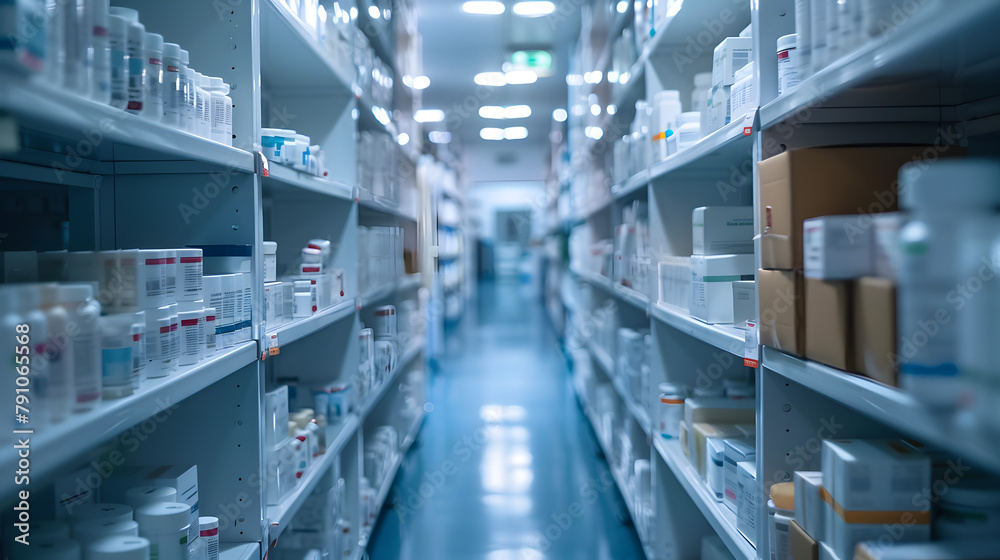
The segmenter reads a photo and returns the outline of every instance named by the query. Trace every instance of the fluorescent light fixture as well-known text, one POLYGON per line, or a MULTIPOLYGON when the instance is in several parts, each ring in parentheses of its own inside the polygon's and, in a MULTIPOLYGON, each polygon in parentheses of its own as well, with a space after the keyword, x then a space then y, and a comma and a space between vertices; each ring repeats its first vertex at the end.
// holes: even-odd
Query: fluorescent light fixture
POLYGON ((609 71, 607 75, 607 80, 608 78, 609 83, 617 83, 619 79, 619 73, 616 71, 609 71))
POLYGON ((600 71, 592 71, 594 72, 589 72, 584 75, 584 79, 587 83, 594 84, 598 84, 602 81, 603 77, 603 73, 600 71))
POLYGON ((495 119, 500 120, 505 118, 504 113, 504 108, 499 106, 482 106, 479 110, 479 117, 486 119, 495 119))
POLYGON ((475 0, 471 1, 468 1, 463 4, 463 11, 470 14, 481 15, 498 15, 503 14, 505 10, 505 6, 502 2, 491 0, 475 0))
POLYGON ((507 84, 515 85, 530 84, 537 81, 537 74, 531 70, 513 70, 515 71, 506 72, 504 76, 507 84))
POLYGON ((373 19, 379 19, 381 15, 381 13, 378 7, 374 6, 370 6, 368 10, 368 12, 369 16, 373 19))
POLYGON ((350 19, 353 20, 357 19, 358 15, 358 13, 357 8, 352 6, 349 11, 350 19))
POLYGON ((526 127, 509 127, 504 129, 504 138, 508 140, 518 140, 527 138, 528 134, 528 131, 526 127))
POLYGON ((504 108, 503 113, 504 118, 509 119, 517 119, 530 117, 531 113, 531 108, 527 105, 514 105, 504 108))
POLYGON ((568 74, 566 80, 568 85, 573 86, 580 86, 584 83, 583 76, 578 74, 568 74))
POLYGON ((400 133, 398 136, 397 141, 399 145, 404 146, 408 143, 410 139, 408 134, 404 132, 405 133, 400 133))
POLYGON ((421 123, 426 123, 441 122, 445 120, 445 114, 443 110, 435 109, 420 109, 414 115, 414 121, 421 123))
POLYGON ((415 89, 422 90, 427 88, 431 84, 430 79, 426 76, 417 76, 412 79, 412 87, 415 89))
POLYGON ((630 78, 630 74, 629 72, 625 72, 620 75, 618 79, 618 83, 622 84, 626 84, 629 80, 630 78))
POLYGON ((603 130, 599 127, 590 126, 592 127, 586 127, 585 132, 586 136, 594 140, 600 140, 603 136, 603 130))
POLYGON ((445 131, 440 131, 436 130, 434 131, 430 131, 428 135, 429 141, 435 144, 446 144, 450 143, 452 136, 451 132, 445 131))
POLYGON ((594 103, 591 107, 591 114, 594 116, 599 116, 601 113, 601 109, 600 105, 594 103))
POLYGON ((554 110, 552 115, 554 120, 561 123, 566 121, 568 117, 567 110, 560 108, 554 110))
POLYGON ((555 5, 549 1, 541 1, 533 0, 531 1, 524 1, 516 3, 513 7, 513 12, 517 15, 525 17, 539 17, 551 14, 555 11, 555 5))
POLYGON ((388 113, 385 109, 376 106, 372 108, 372 113, 375 118, 383 125, 387 125, 391 121, 390 117, 388 113))
POLYGON ((484 86, 500 87, 506 85, 507 82, 505 76, 502 72, 484 72, 475 75, 474 80, 476 84, 484 86))
POLYGON ((606 110, 608 115, 615 115, 617 111, 617 107, 613 104, 609 104, 611 105, 608 105, 606 110))
POLYGON ((627 0, 620 0, 617 4, 616 8, 618 13, 622 13, 622 14, 626 12, 628 8, 628 4, 627 0))
POLYGON ((407 87, 413 87, 413 78, 409 75, 404 75, 402 78, 402 83, 407 87))
POLYGON ((504 139, 504 129, 490 127, 481 129, 480 133, 480 137, 485 140, 492 140, 496 141, 504 139))

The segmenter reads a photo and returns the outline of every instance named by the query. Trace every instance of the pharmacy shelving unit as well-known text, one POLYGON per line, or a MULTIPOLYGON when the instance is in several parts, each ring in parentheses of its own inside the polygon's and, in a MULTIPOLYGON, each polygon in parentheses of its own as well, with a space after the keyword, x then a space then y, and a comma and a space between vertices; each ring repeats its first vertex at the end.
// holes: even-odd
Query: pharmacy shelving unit
MULTIPOLYGON (((417 436, 423 413, 426 288, 433 282, 433 268, 425 266, 434 237, 424 231, 431 205, 418 180, 419 134, 400 153, 386 180, 395 187, 387 192, 358 180, 359 131, 387 134, 415 128, 409 120, 420 97, 396 78, 397 121, 380 122, 356 84, 353 56, 334 56, 281 0, 215 4, 189 0, 161 3, 121 0, 113 4, 136 8, 148 29, 188 48, 193 66, 232 85, 233 148, 132 115, 48 85, 40 78, 0 70, 0 189, 5 203, 0 211, 0 251, 77 251, 217 245, 252 246, 253 340, 224 349, 163 379, 148 380, 134 396, 103 402, 98 408, 32 434, 31 486, 33 519, 53 516, 62 492, 99 492, 104 463, 198 465, 201 514, 220 517, 223 560, 262 560, 310 494, 332 485, 331 468, 337 463, 349 490, 342 515, 350 524, 354 557, 360 557, 373 523, 361 518, 360 491, 366 434, 386 424, 398 430, 401 458, 417 436), (374 308, 389 304, 416 310, 400 328, 401 355, 392 373, 360 399, 354 411, 327 428, 328 450, 278 504, 267 504, 263 418, 264 393, 279 384, 326 384, 357 381, 360 329, 373 321, 374 308), (278 274, 293 273, 300 249, 313 237, 332 241, 334 266, 346 270, 345 298, 311 316, 270 325, 264 319, 262 241, 278 241, 278 274), (381 286, 359 286, 359 227, 402 227, 408 266, 381 286), (317 177, 266 161, 260 153, 260 128, 294 128, 324 148, 329 175, 317 177)), ((401 72, 395 49, 420 42, 411 8, 398 1, 392 11, 406 22, 398 36, 393 23, 362 28, 387 65, 401 72)), ((9 504, 18 489, 12 479, 0 485, 0 503, 9 504)), ((18 459, 10 449, 0 453, 0 466, 14 473, 18 459)), ((379 487, 380 505, 392 480, 391 474, 379 487)), ((401 50, 398 54, 419 61, 419 54, 401 50)), ((331 14, 334 2, 322 0, 331 14)), ((340 2, 346 13, 356 7, 340 2)))
MULTIPOLYGON (((569 141, 569 188, 559 203, 571 208, 566 224, 576 235, 593 242, 612 238, 623 208, 635 200, 647 202, 653 277, 658 257, 691 255, 691 209, 709 205, 754 205, 757 217, 760 197, 756 163, 789 149, 824 145, 913 143, 966 148, 971 155, 997 156, 999 78, 987 69, 1000 53, 989 38, 1000 18, 1000 8, 995 3, 930 1, 895 12, 886 32, 836 60, 783 96, 777 95, 776 39, 795 31, 795 2, 788 0, 676 2, 667 17, 656 20, 655 33, 637 53, 625 83, 608 84, 607 45, 623 28, 606 24, 616 3, 599 2, 585 12, 578 51, 571 63, 569 120, 565 134, 569 141), (711 70, 713 49, 724 37, 737 35, 747 25, 752 26, 758 106, 750 115, 702 137, 698 143, 612 185, 612 143, 630 130, 636 100, 648 99, 661 89, 679 89, 683 101, 690 97, 694 74, 711 70), (581 78, 598 70, 603 77, 596 85, 581 78)), ((766 347, 761 349, 759 369, 742 365, 747 333, 732 325, 702 323, 684 309, 658 301, 655 280, 648 294, 640 294, 573 260, 567 266, 575 282, 559 291, 575 310, 564 334, 574 360, 574 387, 603 445, 615 445, 621 438, 604 434, 606 425, 614 426, 630 443, 632 457, 652 460, 652 517, 647 520, 634 518, 648 558, 698 557, 700 541, 692 535, 717 535, 736 560, 770 558, 764 507, 756 520, 755 546, 737 530, 734 514, 713 498, 679 445, 652 432, 647 439, 641 428, 648 417, 655 422, 654 391, 662 381, 692 386, 731 377, 754 376, 756 388, 757 503, 766 503, 770 484, 790 480, 792 471, 819 469, 819 451, 800 454, 799 449, 816 449, 823 437, 909 437, 967 462, 987 473, 1000 474, 1000 448, 995 439, 967 427, 959 420, 941 419, 900 389, 766 347), (620 325, 649 331, 654 340, 646 398, 638 400, 622 389, 605 342, 620 325), (597 411, 597 393, 610 409, 597 411)), ((618 482, 627 497, 636 486, 627 478, 618 482)), ((622 450, 615 447, 605 450, 610 463, 622 450)))

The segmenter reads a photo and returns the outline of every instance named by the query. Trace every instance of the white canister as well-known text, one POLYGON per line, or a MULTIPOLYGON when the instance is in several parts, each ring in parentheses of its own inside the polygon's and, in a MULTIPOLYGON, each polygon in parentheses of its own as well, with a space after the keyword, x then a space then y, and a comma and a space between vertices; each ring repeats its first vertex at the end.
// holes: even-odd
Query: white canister
POLYGON ((91 520, 79 523, 73 527, 73 537, 85 547, 94 542, 103 539, 111 537, 138 537, 138 524, 134 521, 91 520))
POLYGON ((150 560, 150 542, 147 538, 135 536, 111 536, 91 543, 87 546, 85 560, 150 560))
POLYGON ((204 540, 206 545, 207 560, 219 560, 219 519, 215 517, 206 516, 199 518, 200 532, 200 538, 204 540))
POLYGON ((684 390, 675 384, 667 383, 660 383, 659 388, 659 396, 657 429, 663 439, 677 439, 679 435, 679 425, 684 416, 684 404, 686 396, 684 390))
POLYGON ((654 97, 653 126, 652 131, 653 161, 661 161, 670 155, 667 139, 676 134, 676 123, 682 111, 679 90, 665 90, 657 93, 654 97))
POLYGON ((127 490, 125 496, 125 502, 134 509, 138 509, 144 506, 157 503, 172 503, 177 502, 177 492, 175 488, 164 486, 154 486, 148 485, 146 486, 133 487, 127 490))
POLYGON ((150 558, 160 560, 187 560, 189 526, 191 521, 191 508, 185 503, 169 503, 165 502, 146 505, 136 510, 135 514, 139 527, 140 536, 150 540, 150 558))
POLYGON ((286 150, 285 141, 285 137, 289 134, 295 134, 290 131, 281 129, 265 128, 261 128, 261 141, 263 153, 270 163, 284 164, 284 155, 286 150))
POLYGON ((375 309, 375 323, 373 328, 376 339, 383 338, 389 338, 394 340, 397 336, 397 320, 395 307, 391 305, 387 305, 375 309))
POLYGON ((678 151, 684 150, 695 144, 701 136, 701 124, 700 126, 701 113, 696 111, 682 113, 679 118, 679 124, 677 132, 677 141, 676 146, 678 151))
POLYGON ((87 521, 98 520, 116 522, 133 521, 133 508, 124 504, 98 503, 88 503, 86 504, 80 504, 75 506, 69 516, 69 522, 71 526, 87 521))
POLYGON ((203 358, 205 341, 204 326, 204 315, 202 310, 178 313, 179 325, 179 338, 180 344, 179 365, 192 365, 197 363, 203 358))
POLYGON ((263 244, 263 260, 264 282, 276 282, 276 261, 277 243, 272 241, 265 241, 263 244))
POLYGON ((187 302, 203 299, 203 256, 202 249, 176 249, 178 262, 177 267, 177 281, 178 285, 177 300, 187 302))
MULTIPOLYGON (((153 309, 169 303, 167 299, 168 266, 170 258, 177 259, 168 250, 137 250, 137 256, 135 281, 136 285, 136 306, 142 309, 153 309)), ((175 259, 173 274, 176 275, 175 259)))
POLYGON ((799 69, 799 59, 797 45, 797 34, 792 34, 781 36, 777 41, 778 94, 781 95, 796 88, 800 82, 799 69))

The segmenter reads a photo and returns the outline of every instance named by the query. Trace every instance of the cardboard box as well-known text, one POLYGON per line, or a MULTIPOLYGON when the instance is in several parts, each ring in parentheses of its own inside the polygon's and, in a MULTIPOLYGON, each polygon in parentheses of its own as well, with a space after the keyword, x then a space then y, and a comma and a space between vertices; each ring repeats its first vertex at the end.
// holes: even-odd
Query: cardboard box
POLYGON ((803 224, 804 275, 807 279, 812 278, 828 280, 846 280, 872 275, 874 270, 873 247, 874 227, 861 227, 859 215, 841 215, 839 216, 824 216, 805 220, 803 224))
POLYGON ((755 547, 757 534, 756 525, 756 518, 758 510, 756 476, 756 463, 752 460, 742 461, 737 464, 737 488, 738 498, 736 511, 737 515, 737 528, 744 537, 755 547))
POLYGON ((757 274, 759 306, 758 313, 760 344, 798 355, 803 355, 805 351, 804 333, 805 329, 805 310, 803 280, 801 272, 797 271, 766 270, 760 269, 757 274))
POLYGON ((789 555, 792 560, 818 560, 819 553, 817 541, 812 538, 797 522, 793 520, 789 524, 789 555))
POLYGON ((854 304, 853 323, 855 358, 855 370, 890 386, 897 386, 897 372, 893 357, 896 352, 896 290, 893 281, 888 278, 861 278, 854 284, 853 297, 854 304))
POLYGON ((825 503, 822 496, 822 471, 795 471, 794 476, 794 482, 796 502, 794 518, 800 528, 816 541, 822 541, 824 537, 825 521, 825 503))
POLYGON ((702 423, 694 423, 688 438, 690 449, 690 457, 693 465, 702 479, 706 479, 706 441, 711 438, 718 439, 739 438, 743 437, 743 433, 736 426, 730 425, 702 423))
POLYGON ((733 321, 735 327, 744 328, 747 320, 756 320, 757 311, 756 292, 756 282, 752 281, 739 281, 732 283, 733 295, 733 321))
POLYGON ((940 541, 915 544, 908 544, 892 543, 887 545, 879 541, 860 543, 856 546, 854 560, 987 560, 997 558, 1000 547, 1000 540, 993 535, 983 535, 981 539, 957 540, 940 541))
POLYGON ((805 278, 805 354, 807 358, 844 370, 850 371, 854 370, 854 338, 851 333, 853 308, 851 294, 852 283, 848 281, 828 281, 805 278))
MULTIPOLYGON (((898 169, 905 163, 921 157, 925 147, 865 147, 837 147, 799 149, 785 152, 759 162, 760 192, 760 213, 758 221, 761 235, 761 256, 763 268, 789 270, 803 268, 802 225, 805 219, 828 215, 887 212, 896 210, 898 169)), ((964 150, 955 149, 947 151, 949 156, 963 154, 964 150)))
POLYGON ((734 84, 736 72, 742 68, 752 60, 753 42, 752 37, 728 37, 723 39, 713 52, 713 86, 730 86, 734 84))
POLYGON ((840 559, 852 558, 856 543, 880 538, 886 534, 886 526, 892 527, 894 542, 922 542, 930 539, 930 503, 915 503, 914 496, 922 495, 931 484, 931 462, 929 457, 917 452, 900 440, 824 440, 822 449, 823 495, 826 504, 824 541, 840 559))
POLYGON ((753 223, 754 219, 752 206, 712 206, 695 208, 692 213, 692 251, 694 255, 718 255, 753 254, 753 223))
POLYGON ((739 504, 740 496, 738 464, 744 462, 754 462, 756 451, 754 445, 754 441, 750 439, 732 438, 725 440, 724 463, 724 501, 727 507, 735 513, 739 513, 739 504))
POLYGON ((900 265, 901 254, 898 243, 898 235, 902 222, 902 215, 897 211, 873 215, 873 275, 882 278, 895 279, 900 265))
POLYGON ((714 255, 708 256, 692 255, 691 260, 691 268, 692 276, 690 313, 693 317, 708 323, 733 323, 733 315, 732 282, 737 281, 754 279, 754 257, 751 253, 741 255, 714 255))
POLYGON ((755 420, 755 404, 753 399, 703 398, 694 397, 686 399, 684 405, 684 422, 690 428, 696 423, 710 423, 718 425, 740 425, 753 424, 755 420))

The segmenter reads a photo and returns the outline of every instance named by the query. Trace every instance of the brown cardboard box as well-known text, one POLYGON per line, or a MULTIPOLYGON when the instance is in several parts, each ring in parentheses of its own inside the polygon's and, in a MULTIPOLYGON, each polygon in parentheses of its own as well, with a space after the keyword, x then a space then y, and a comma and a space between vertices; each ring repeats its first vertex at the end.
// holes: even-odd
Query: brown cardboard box
POLYGON ((803 298, 803 279, 801 271, 765 270, 758 270, 758 283, 760 344, 798 355, 803 355, 805 351, 804 338, 804 320, 805 308, 803 298))
MULTIPOLYGON (((761 256, 763 269, 803 269, 802 231, 804 220, 820 216, 894 211, 897 206, 897 173, 903 164, 920 158, 926 146, 898 147, 865 147, 837 147, 797 149, 774 156, 759 163, 760 189, 761 202, 758 223, 761 230, 761 256)), ((946 155, 956 155, 963 151, 955 148, 946 155)))
POLYGON ((811 537, 793 520, 789 524, 789 554, 792 560, 818 560, 818 546, 816 541, 811 537))
POLYGON ((844 370, 850 371, 854 370, 853 357, 854 338, 851 333, 853 311, 850 281, 826 281, 818 279, 805 278, 805 357, 844 370))
POLYGON ((893 358, 896 351, 896 295, 894 283, 889 279, 867 277, 857 280, 854 287, 854 314, 855 366, 857 371, 883 383, 893 386, 897 385, 897 374, 893 358))

